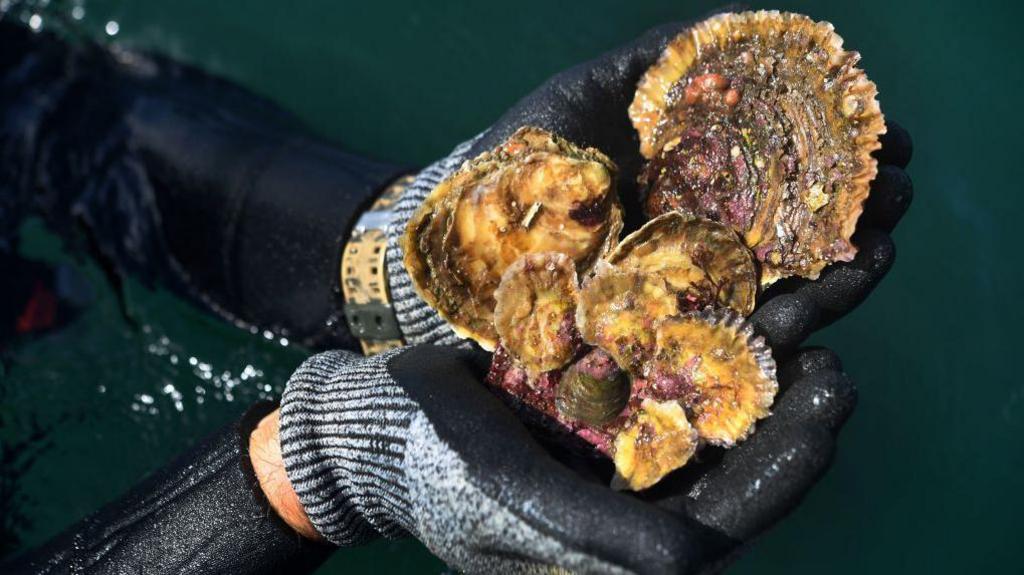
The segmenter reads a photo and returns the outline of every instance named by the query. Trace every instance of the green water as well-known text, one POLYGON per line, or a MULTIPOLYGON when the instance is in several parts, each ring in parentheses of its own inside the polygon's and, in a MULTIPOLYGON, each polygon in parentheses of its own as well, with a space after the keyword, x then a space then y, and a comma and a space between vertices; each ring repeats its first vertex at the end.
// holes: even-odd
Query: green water
MULTIPOLYGON (((1020 572, 1019 547, 1024 494, 1024 384, 1017 372, 1021 271, 1016 228, 1020 226, 1024 164, 1020 159, 1022 69, 1017 57, 1018 20, 1009 3, 873 2, 843 4, 802 2, 752 3, 756 7, 791 9, 832 21, 878 85, 884 112, 911 130, 917 144, 911 172, 918 192, 912 210, 895 234, 900 258, 886 282, 855 314, 813 338, 836 349, 861 388, 861 403, 842 436, 834 467, 789 519, 765 535, 733 569, 734 573, 1020 572)), ((482 129, 549 74, 626 41, 656 23, 693 17, 714 6, 708 2, 587 2, 551 9, 548 2, 468 3, 376 2, 349 6, 342 2, 116 2, 87 0, 79 27, 100 38, 109 20, 119 23, 113 41, 159 50, 233 79, 280 102, 325 134, 365 154, 410 163, 425 163, 482 129)), ((18 348, 2 377, 3 441, 18 442, 35 425, 49 430, 49 441, 21 481, 19 499, 30 522, 17 527, 23 546, 35 545, 129 487, 136 479, 259 397, 276 393, 304 353, 293 346, 223 325, 171 296, 128 284, 129 322, 96 267, 76 262, 98 293, 96 302, 70 328, 18 348)), ((323 572, 441 572, 445 567, 414 542, 404 541, 338 552, 323 572)), ((37 258, 66 261, 59 248, 37 225, 28 226, 26 251, 37 258)))

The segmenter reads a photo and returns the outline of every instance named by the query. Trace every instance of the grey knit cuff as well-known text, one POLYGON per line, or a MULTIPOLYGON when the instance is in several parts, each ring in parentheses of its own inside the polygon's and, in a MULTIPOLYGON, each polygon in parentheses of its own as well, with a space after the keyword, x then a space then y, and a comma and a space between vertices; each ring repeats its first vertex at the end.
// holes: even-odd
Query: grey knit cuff
POLYGON ((467 341, 455 335, 450 326, 428 305, 417 295, 403 263, 404 254, 399 241, 410 219, 429 194, 441 181, 460 167, 465 160, 469 159, 469 150, 480 137, 479 135, 456 147, 449 156, 438 161, 421 171, 407 188, 393 210, 394 218, 388 227, 388 248, 386 254, 386 265, 392 302, 399 325, 406 342, 411 345, 425 344, 444 345, 469 345, 467 341))
POLYGON ((416 406, 387 373, 387 362, 404 349, 396 349, 368 359, 348 352, 332 351, 313 356, 304 362, 293 374, 282 397, 280 436, 283 458, 288 477, 313 525, 326 539, 340 546, 358 545, 381 535, 390 538, 402 536, 411 523, 403 461, 408 430, 416 406))

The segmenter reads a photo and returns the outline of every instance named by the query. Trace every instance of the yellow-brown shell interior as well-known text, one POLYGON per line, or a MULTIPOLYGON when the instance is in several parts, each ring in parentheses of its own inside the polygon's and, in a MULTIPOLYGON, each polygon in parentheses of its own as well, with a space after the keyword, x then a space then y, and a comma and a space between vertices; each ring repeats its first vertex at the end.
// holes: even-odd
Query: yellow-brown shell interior
POLYGON ((625 370, 635 376, 640 375, 654 345, 654 325, 662 319, 679 313, 677 299, 662 278, 649 276, 635 270, 624 270, 608 266, 601 266, 581 289, 577 320, 583 340, 604 350, 625 370))
POLYGON ((756 268, 750 254, 733 230, 721 224, 703 219, 686 217, 677 213, 668 213, 656 218, 623 240, 603 264, 598 266, 581 291, 577 320, 584 342, 603 348, 626 370, 635 376, 642 376, 653 348, 655 327, 662 319, 710 307, 728 307, 745 316, 753 310, 758 286, 756 268))
POLYGON ((679 402, 645 399, 628 425, 615 436, 613 461, 616 468, 616 485, 634 490, 646 489, 656 483, 668 473, 686 464, 696 451, 698 444, 697 433, 687 420, 685 412, 679 402))
POLYGON ((622 241, 607 258, 608 262, 618 268, 635 270, 649 276, 663 278, 670 293, 682 295, 679 312, 698 310, 708 306, 729 308, 744 316, 753 312, 758 288, 757 270, 750 253, 735 232, 727 226, 707 219, 687 217, 677 212, 671 212, 654 219, 622 241))
POLYGON ((752 431, 756 421, 767 416, 777 390, 774 363, 762 341, 752 338, 748 328, 743 328, 736 319, 723 316, 708 318, 706 314, 691 315, 667 319, 659 324, 656 335, 656 348, 652 363, 648 385, 653 397, 677 398, 682 401, 700 438, 710 444, 729 447, 747 437, 752 431))
POLYGON ((815 278, 827 263, 850 260, 857 251, 850 241, 876 171, 876 161, 871 157, 885 128, 874 85, 856 65, 860 54, 846 51, 831 25, 796 14, 765 11, 718 15, 696 25, 670 42, 657 63, 642 77, 629 113, 641 140, 641 154, 649 160, 640 177, 649 217, 676 210, 729 224, 739 232, 762 265, 761 285, 766 285, 791 274, 815 278))
POLYGON ((554 252, 524 254, 506 270, 495 293, 494 325, 502 345, 531 375, 563 367, 571 361, 579 346, 575 325, 575 312, 578 298, 577 277, 574 261, 565 254, 554 252))
POLYGON ((494 294, 504 271, 524 253, 559 252, 568 255, 582 272, 587 270, 616 243, 623 222, 615 188, 616 169, 613 163, 597 150, 580 148, 540 128, 524 127, 497 148, 470 161, 436 187, 410 221, 402 242, 405 265, 420 296, 440 313, 460 336, 474 338, 484 349, 493 350, 497 337, 493 322, 494 294))

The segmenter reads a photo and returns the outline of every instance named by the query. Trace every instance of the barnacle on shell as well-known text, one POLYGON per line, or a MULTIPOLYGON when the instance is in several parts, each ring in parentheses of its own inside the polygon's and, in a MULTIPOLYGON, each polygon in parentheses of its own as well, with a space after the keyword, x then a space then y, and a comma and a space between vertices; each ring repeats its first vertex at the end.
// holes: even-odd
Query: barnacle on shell
POLYGON ((493 350, 497 339, 494 323, 495 291, 505 270, 524 253, 561 252, 573 260, 582 274, 614 246, 622 226, 622 214, 615 191, 616 168, 608 158, 593 148, 583 149, 539 128, 523 127, 497 148, 470 160, 433 190, 409 222, 402 243, 405 266, 419 295, 446 319, 458 335, 475 339, 484 349, 493 350))
POLYGON ((640 176, 646 212, 652 217, 672 210, 725 222, 740 232, 762 265, 761 284, 765 286, 789 274, 815 278, 828 263, 851 260, 857 251, 850 241, 877 168, 871 153, 880 147, 879 137, 886 129, 876 97, 876 87, 856 65, 860 54, 846 51, 831 24, 796 14, 763 11, 717 15, 696 25, 669 42, 658 62, 643 76, 628 113, 640 137, 642 155, 650 160, 640 176))
POLYGON ((578 295, 575 263, 567 255, 554 252, 526 253, 505 270, 500 283, 495 292, 494 326, 502 345, 531 375, 565 366, 579 350, 580 340, 575 324, 575 313, 578 295))
POLYGON ((637 490, 645 489, 661 480, 666 474, 685 465, 694 454, 698 445, 698 435, 688 421, 684 410, 678 401, 660 401, 645 399, 629 424, 615 436, 613 461, 617 470, 612 486, 637 490))
POLYGON ((728 307, 747 315, 753 310, 757 288, 756 268, 750 255, 734 231, 721 224, 672 212, 659 216, 623 240, 587 281, 581 291, 576 320, 584 341, 602 348, 612 355, 621 366, 635 375, 641 375, 654 346, 655 327, 661 319, 708 307, 728 307))
POLYGON ((656 336, 656 347, 645 392, 648 396, 658 399, 676 399, 681 401, 690 415, 690 420, 702 440, 714 445, 729 447, 746 438, 753 430, 756 421, 767 416, 778 388, 775 372, 775 363, 761 336, 754 336, 752 327, 729 310, 707 310, 664 320, 658 325, 656 336))

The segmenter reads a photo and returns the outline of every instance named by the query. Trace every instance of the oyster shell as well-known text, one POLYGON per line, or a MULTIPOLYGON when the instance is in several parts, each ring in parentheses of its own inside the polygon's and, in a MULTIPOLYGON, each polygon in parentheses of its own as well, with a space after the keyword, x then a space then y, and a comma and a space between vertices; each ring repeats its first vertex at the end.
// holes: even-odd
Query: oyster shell
POLYGON ((717 15, 690 28, 669 43, 658 62, 643 76, 628 113, 640 137, 642 155, 650 160, 640 177, 646 211, 652 217, 671 210, 707 217, 728 224, 740 232, 762 265, 761 285, 766 286, 789 274, 815 278, 828 263, 851 260, 857 251, 850 241, 877 168, 871 153, 880 147, 879 136, 886 131, 874 85, 856 65, 861 56, 842 49, 842 41, 830 24, 796 14, 762 11, 717 15))
POLYGON ((610 353, 622 367, 640 377, 654 347, 655 326, 661 319, 708 307, 729 307, 746 316, 753 310, 757 288, 757 272, 751 256, 734 231, 719 223, 671 212, 656 218, 623 240, 583 287, 577 312, 577 322, 584 341, 600 347, 610 353))
POLYGON ((653 485, 670 472, 685 465, 696 451, 698 444, 698 434, 688 421, 683 408, 678 401, 660 401, 646 399, 641 402, 640 408, 628 425, 615 436, 613 460, 617 473, 613 481, 613 487, 641 490, 653 485))
POLYGON ((486 381, 527 405, 548 417, 551 424, 589 443, 599 452, 611 458, 616 468, 615 487, 643 490, 688 462, 701 443, 730 447, 749 436, 758 420, 767 416, 777 390, 774 361, 762 338, 753 336, 752 328, 733 311, 709 309, 661 319, 652 330, 655 342, 651 356, 641 370, 649 376, 630 378, 616 367, 614 359, 601 348, 594 348, 566 369, 548 371, 532 377, 499 346, 486 381))
POLYGON ((648 276, 657 276, 663 279, 671 292, 683 298, 679 303, 679 311, 689 311, 709 306, 730 308, 745 316, 753 311, 758 287, 756 267, 748 250, 734 231, 727 226, 708 219, 688 217, 675 211, 657 217, 622 240, 607 258, 607 262, 619 268, 636 270, 648 276))
POLYGON ((496 148, 471 160, 438 185, 410 220, 402 242, 405 266, 419 295, 451 324, 456 334, 476 340, 485 349, 494 350, 497 338, 493 319, 494 293, 505 270, 524 253, 555 251, 568 255, 584 273, 615 244, 622 226, 622 214, 615 191, 616 168, 608 158, 593 148, 583 149, 539 128, 523 127, 496 148))
POLYGON ((706 310, 662 321, 656 331, 656 347, 644 393, 656 399, 678 399, 685 405, 692 424, 702 440, 714 445, 729 447, 746 438, 753 430, 756 421, 769 415, 769 409, 778 390, 775 363, 761 336, 754 337, 752 327, 729 310, 706 310))
POLYGON ((574 261, 565 254, 552 252, 526 253, 505 270, 500 283, 495 292, 494 326, 502 345, 531 375, 563 367, 573 359, 581 343, 575 324, 575 312, 578 298, 577 277, 574 261))
POLYGON ((557 388, 555 403, 559 414, 567 420, 591 426, 601 426, 611 423, 624 411, 630 398, 631 384, 626 375, 606 353, 595 348, 565 371, 557 388))

